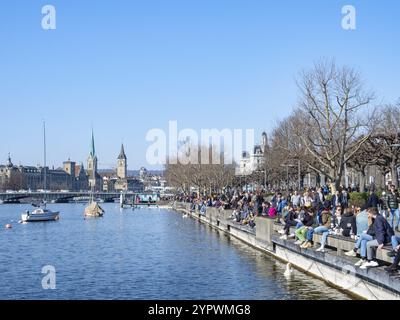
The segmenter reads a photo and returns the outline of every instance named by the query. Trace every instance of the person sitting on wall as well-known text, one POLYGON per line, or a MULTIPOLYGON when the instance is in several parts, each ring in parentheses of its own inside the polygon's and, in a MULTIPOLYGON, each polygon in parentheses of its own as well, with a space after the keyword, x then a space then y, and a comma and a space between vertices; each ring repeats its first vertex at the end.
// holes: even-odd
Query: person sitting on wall
POLYGON ((322 234, 321 247, 316 251, 320 252, 324 252, 327 238, 331 230, 331 213, 328 207, 322 211, 321 216, 321 225, 315 228, 316 229, 311 228, 308 230, 307 235, 307 241, 300 247, 305 248, 311 248, 313 245, 313 237, 314 233, 318 234, 322 234))
POLYGON ((262 206, 262 210, 261 215, 264 216, 268 216, 270 206, 269 202, 263 202, 262 206))
POLYGON ((366 246, 368 242, 369 241, 373 240, 375 236, 374 225, 375 220, 372 216, 368 211, 366 211, 368 216, 367 219, 367 229, 361 231, 359 227, 357 232, 361 232, 355 244, 354 249, 350 251, 345 253, 346 256, 355 257, 357 256, 358 249, 362 250, 360 251, 361 259, 357 262, 354 265, 359 267, 359 266, 363 265, 366 261, 367 253, 367 246, 366 246))
POLYGON ((294 243, 300 245, 301 245, 305 243, 306 239, 306 235, 308 231, 314 224, 314 210, 313 208, 309 208, 306 212, 302 221, 302 226, 298 229, 296 230, 295 234, 298 240, 294 243))
MULTIPOLYGON (((281 232, 279 232, 283 235, 280 238, 280 239, 285 240, 287 240, 290 232, 290 228, 293 227, 294 227, 299 223, 296 220, 298 216, 296 211, 295 211, 293 207, 291 207, 288 212, 285 218, 285 226, 281 232)), ((300 208, 297 209, 299 213, 300 212, 300 208)))
MULTIPOLYGON (((356 216, 354 214, 352 209, 351 208, 347 208, 342 216, 339 226, 338 225, 339 230, 341 230, 340 234, 345 237, 356 237, 354 236, 358 234, 357 233, 356 216)), ((359 212, 362 210, 359 207, 355 209, 359 212)))
POLYGON ((268 217, 271 218, 276 218, 277 216, 277 209, 275 207, 271 207, 269 208, 268 217))
POLYGON ((206 202, 204 201, 202 201, 200 207, 200 214, 205 215, 206 215, 207 205, 206 207, 206 202))
POLYGON ((378 267, 379 263, 376 260, 376 249, 383 249, 384 246, 390 243, 394 234, 394 230, 385 218, 379 214, 378 208, 369 208, 368 211, 372 216, 375 220, 374 227, 375 235, 375 239, 368 241, 367 246, 367 259, 368 261, 361 265, 360 269, 366 269, 372 267, 378 267))

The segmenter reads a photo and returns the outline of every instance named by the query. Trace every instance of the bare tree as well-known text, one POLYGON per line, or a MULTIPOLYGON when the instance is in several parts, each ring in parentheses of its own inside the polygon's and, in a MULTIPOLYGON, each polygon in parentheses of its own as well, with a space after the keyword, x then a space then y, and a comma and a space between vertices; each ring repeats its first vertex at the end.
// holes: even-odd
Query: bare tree
POLYGON ((299 120, 299 124, 296 128, 303 145, 311 156, 318 162, 319 166, 310 165, 315 171, 325 175, 334 182, 336 189, 340 186, 344 171, 345 164, 357 153, 371 134, 368 128, 368 121, 361 115, 361 111, 365 111, 373 98, 373 94, 364 92, 359 74, 352 69, 347 67, 338 68, 334 62, 323 61, 315 64, 313 69, 302 73, 298 83, 301 95, 299 107, 295 112, 299 120))
POLYGON ((395 105, 389 105, 379 108, 379 110, 376 114, 375 123, 377 124, 372 135, 369 137, 368 142, 371 147, 371 151, 375 154, 378 159, 375 160, 375 164, 382 167, 386 167, 390 168, 392 178, 392 182, 397 188, 399 187, 398 166, 400 159, 400 132, 399 128, 400 118, 400 104, 395 105))

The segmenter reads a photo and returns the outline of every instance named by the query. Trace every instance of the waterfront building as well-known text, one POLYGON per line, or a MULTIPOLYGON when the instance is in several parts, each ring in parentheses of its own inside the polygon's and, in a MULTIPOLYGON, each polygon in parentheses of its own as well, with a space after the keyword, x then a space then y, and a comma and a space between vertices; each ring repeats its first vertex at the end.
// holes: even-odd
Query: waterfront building
POLYGON ((250 175, 256 171, 260 170, 264 167, 265 163, 265 158, 268 151, 268 139, 267 134, 263 131, 262 138, 262 143, 259 145, 255 145, 251 153, 247 152, 248 151, 243 151, 242 156, 236 169, 236 176, 246 176, 250 175))

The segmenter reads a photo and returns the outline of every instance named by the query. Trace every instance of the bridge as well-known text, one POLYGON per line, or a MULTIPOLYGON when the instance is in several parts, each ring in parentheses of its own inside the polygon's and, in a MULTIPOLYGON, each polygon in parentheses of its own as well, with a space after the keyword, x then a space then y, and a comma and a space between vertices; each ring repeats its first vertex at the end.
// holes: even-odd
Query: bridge
MULTIPOLYGON (((45 193, 43 192, 26 192, 22 193, 18 192, 8 192, 4 193, 0 193, 0 201, 6 203, 20 203, 21 201, 26 202, 39 201, 44 199, 45 193)), ((87 199, 91 197, 91 193, 89 191, 75 192, 54 192, 50 191, 46 193, 46 198, 48 202, 55 202, 59 203, 72 201, 82 199, 87 199)), ((102 200, 106 202, 114 202, 115 200, 120 198, 121 192, 94 192, 94 198, 102 200)), ((126 202, 131 203, 136 199, 136 196, 145 194, 147 193, 138 193, 128 192, 124 194, 124 198, 126 202)))

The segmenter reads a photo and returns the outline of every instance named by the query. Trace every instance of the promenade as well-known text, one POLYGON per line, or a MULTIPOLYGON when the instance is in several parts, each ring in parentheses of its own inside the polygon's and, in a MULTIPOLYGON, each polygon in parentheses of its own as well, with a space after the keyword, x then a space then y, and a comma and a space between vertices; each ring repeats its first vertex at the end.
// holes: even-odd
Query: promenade
MULTIPOLYGON (((364 270, 353 266, 357 258, 347 257, 343 253, 355 244, 347 239, 336 236, 329 236, 326 252, 318 252, 313 248, 306 249, 295 245, 293 240, 281 240, 278 231, 284 227, 278 224, 272 219, 261 217, 255 217, 256 226, 252 228, 248 225, 241 225, 232 219, 233 210, 225 210, 209 207, 202 214, 197 210, 190 210, 190 203, 178 202, 174 204, 173 209, 210 226, 241 240, 251 246, 290 264, 294 267, 321 279, 330 285, 340 288, 358 297, 370 300, 394 300, 400 299, 400 277, 391 275, 385 272, 382 267, 364 270)), ((390 264, 384 252, 376 257, 382 263, 390 264)), ((314 235, 314 243, 320 243, 320 235, 314 235)))

